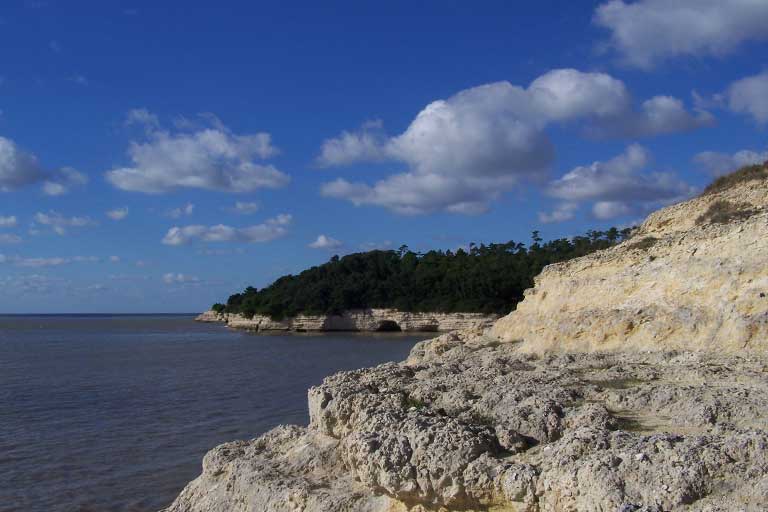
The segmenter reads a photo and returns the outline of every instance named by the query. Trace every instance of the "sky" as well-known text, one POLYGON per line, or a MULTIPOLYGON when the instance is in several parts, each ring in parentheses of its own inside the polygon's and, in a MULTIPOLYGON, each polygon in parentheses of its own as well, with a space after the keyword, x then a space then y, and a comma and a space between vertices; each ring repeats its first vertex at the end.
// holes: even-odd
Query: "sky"
POLYGON ((654 209, 692 196, 716 176, 743 165, 768 160, 768 0, 647 0, 499 2, 267 2, 10 0, 0 5, 0 313, 196 312, 250 285, 263 288, 279 276, 323 263, 333 255, 406 245, 416 250, 453 249, 473 243, 528 241, 534 229, 546 239, 572 236, 593 229, 632 226, 654 209))

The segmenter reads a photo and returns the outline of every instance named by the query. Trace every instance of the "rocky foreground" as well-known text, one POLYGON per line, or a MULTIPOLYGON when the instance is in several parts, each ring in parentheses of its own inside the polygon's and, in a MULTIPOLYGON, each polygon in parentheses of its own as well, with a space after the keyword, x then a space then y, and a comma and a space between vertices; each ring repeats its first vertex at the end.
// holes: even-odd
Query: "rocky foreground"
POLYGON ((488 329, 464 330, 419 343, 405 362, 334 375, 309 391, 310 426, 279 427, 255 440, 224 444, 205 456, 202 475, 187 487, 168 510, 174 512, 336 511, 395 512, 456 511, 760 511, 768 509, 768 247, 768 182, 754 180, 654 213, 631 240, 607 251, 547 268, 517 310, 488 329))

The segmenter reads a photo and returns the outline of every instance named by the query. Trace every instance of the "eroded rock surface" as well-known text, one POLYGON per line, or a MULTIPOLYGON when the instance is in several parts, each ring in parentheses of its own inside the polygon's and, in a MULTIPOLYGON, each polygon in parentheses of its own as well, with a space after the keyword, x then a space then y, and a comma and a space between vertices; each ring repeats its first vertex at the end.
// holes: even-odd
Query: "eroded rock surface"
POLYGON ((445 349, 451 339, 456 345, 443 351, 438 362, 426 348, 435 342, 424 342, 415 348, 408 362, 337 374, 309 392, 310 427, 281 427, 254 441, 232 443, 216 448, 206 457, 203 474, 186 489, 169 510, 181 511, 490 510, 548 511, 619 510, 763 510, 768 500, 768 364, 766 357, 677 352, 554 355, 542 357, 517 352, 512 344, 460 343, 461 334, 447 334, 440 341, 445 349))

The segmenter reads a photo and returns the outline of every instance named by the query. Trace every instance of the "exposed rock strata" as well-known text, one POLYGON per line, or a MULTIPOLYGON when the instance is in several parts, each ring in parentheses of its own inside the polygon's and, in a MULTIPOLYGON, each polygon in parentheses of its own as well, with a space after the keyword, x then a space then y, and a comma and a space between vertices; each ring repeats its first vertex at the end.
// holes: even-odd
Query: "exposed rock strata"
POLYGON ((763 511, 768 503, 768 367, 766 319, 768 302, 768 186, 763 182, 751 182, 735 189, 674 206, 651 215, 634 239, 615 248, 546 269, 517 311, 496 323, 493 328, 458 331, 416 345, 406 362, 334 375, 309 391, 310 425, 305 427, 280 427, 255 440, 224 444, 206 455, 202 475, 188 486, 168 510, 172 512, 277 511, 292 512, 559 511, 680 512, 763 511), (723 223, 697 222, 718 199, 744 206, 734 220, 723 223))
POLYGON ((348 311, 341 315, 300 315, 280 321, 275 321, 266 316, 256 315, 252 318, 231 314, 219 314, 210 310, 198 316, 196 320, 206 322, 223 322, 232 328, 256 331, 292 331, 301 332, 324 331, 388 331, 445 332, 465 329, 490 327, 499 316, 474 313, 423 313, 403 312, 391 309, 368 309, 348 311))
POLYGON ((720 193, 708 195, 660 210, 649 217, 631 240, 613 248, 573 260, 549 266, 536 278, 536 287, 527 291, 517 310, 495 324, 493 334, 505 341, 522 341, 520 349, 526 351, 566 350, 661 349, 766 350, 768 346, 768 182, 753 182, 720 193), (748 218, 723 224, 700 219, 718 201, 724 201, 750 214, 748 218))

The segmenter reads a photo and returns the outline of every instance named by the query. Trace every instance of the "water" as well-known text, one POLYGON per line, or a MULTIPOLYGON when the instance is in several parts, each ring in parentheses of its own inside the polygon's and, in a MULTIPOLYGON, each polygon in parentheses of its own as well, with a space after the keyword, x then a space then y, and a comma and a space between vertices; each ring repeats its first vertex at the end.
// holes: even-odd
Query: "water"
POLYGON ((212 447, 226 441, 252 438, 281 423, 307 424, 306 390, 334 372, 403 359, 419 337, 399 335, 378 336, 345 334, 263 336, 231 331, 220 325, 195 323, 190 316, 36 316, 32 317, 0 317, 0 512, 33 511, 57 512, 154 511, 168 505, 188 481, 198 476, 203 455, 212 447))

